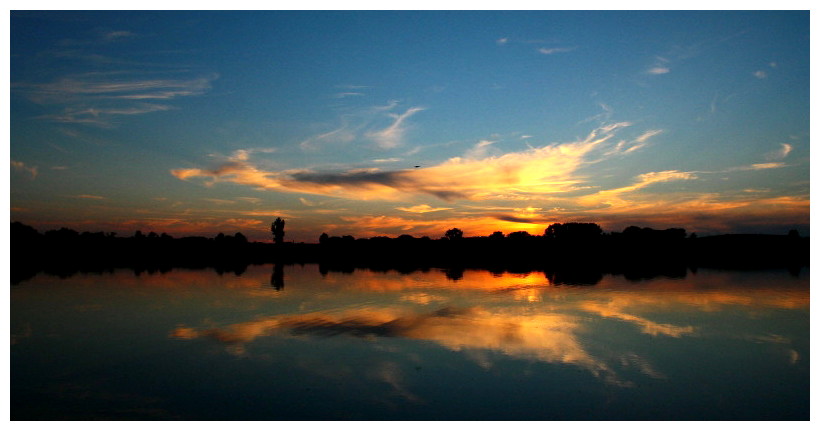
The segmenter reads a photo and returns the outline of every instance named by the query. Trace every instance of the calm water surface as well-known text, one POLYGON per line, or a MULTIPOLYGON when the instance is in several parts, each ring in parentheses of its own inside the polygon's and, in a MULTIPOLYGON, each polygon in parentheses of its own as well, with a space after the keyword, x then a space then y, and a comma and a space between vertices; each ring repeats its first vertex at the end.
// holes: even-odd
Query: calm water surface
POLYGON ((606 275, 595 285, 554 284, 544 273, 494 275, 486 271, 466 271, 458 278, 439 270, 408 273, 363 271, 322 273, 316 265, 251 267, 241 275, 182 269, 138 276, 129 270, 64 278, 40 275, 11 288, 11 419, 360 420, 524 420, 809 419, 809 274, 806 268, 797 276, 784 271, 737 272, 700 270, 685 277, 630 281, 619 275, 606 275))

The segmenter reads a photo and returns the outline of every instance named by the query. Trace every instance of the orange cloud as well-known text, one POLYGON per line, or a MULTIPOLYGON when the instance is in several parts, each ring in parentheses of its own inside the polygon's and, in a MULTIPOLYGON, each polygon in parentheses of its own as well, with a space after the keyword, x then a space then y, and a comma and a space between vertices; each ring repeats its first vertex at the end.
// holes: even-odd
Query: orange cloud
POLYGON ((463 309, 447 307, 431 313, 418 314, 394 308, 376 308, 349 310, 333 313, 322 312, 274 317, 217 328, 198 330, 181 326, 170 332, 170 337, 189 340, 200 337, 208 337, 229 345, 234 352, 244 352, 242 345, 262 336, 269 336, 284 329, 294 335, 340 335, 344 334, 361 337, 392 336, 433 341, 449 349, 456 351, 479 349, 494 350, 513 357, 553 363, 563 363, 578 366, 611 383, 625 385, 629 383, 620 381, 609 366, 586 351, 574 334, 581 328, 578 319, 568 315, 546 313, 542 314, 520 315, 515 313, 501 314, 477 307, 463 309))
MULTIPOLYGON (((215 169, 188 168, 171 170, 172 174, 183 181, 199 177, 208 178, 205 185, 212 185, 218 182, 231 182, 269 190, 315 194, 359 200, 400 200, 424 193, 446 200, 462 199, 483 200, 511 194, 559 194, 574 190, 584 179, 575 173, 579 168, 589 163, 586 159, 595 150, 610 142, 618 131, 630 125, 629 123, 616 123, 599 127, 583 139, 576 142, 549 145, 492 157, 475 158, 478 153, 472 151, 473 157, 456 157, 434 166, 409 170, 382 172, 376 168, 338 173, 322 173, 305 170, 265 171, 253 165, 244 152, 236 152, 215 169)), ((649 137, 645 135, 638 139, 642 143, 649 137)))
MULTIPOLYGON (((487 235, 494 231, 525 231, 539 235, 549 223, 571 221, 600 222, 605 229, 619 230, 631 224, 659 227, 679 227, 704 232, 730 231, 737 225, 808 224, 809 197, 784 196, 760 198, 734 192, 684 191, 690 188, 716 185, 710 176, 744 172, 748 173, 786 167, 784 163, 776 161, 729 168, 713 172, 670 170, 645 172, 635 176, 630 184, 607 188, 584 173, 586 168, 609 159, 630 154, 646 145, 663 130, 647 130, 630 140, 617 139, 616 135, 632 125, 624 122, 602 125, 579 140, 488 156, 493 141, 481 141, 460 157, 454 157, 434 165, 408 170, 383 171, 376 167, 334 172, 321 172, 307 169, 267 170, 254 163, 251 156, 256 150, 238 150, 214 168, 175 169, 170 172, 183 181, 202 179, 207 187, 224 182, 278 192, 312 194, 359 201, 399 201, 408 203, 392 209, 417 216, 382 213, 378 216, 350 215, 337 219, 326 218, 339 213, 324 209, 325 219, 311 219, 311 223, 321 226, 330 233, 343 229, 359 237, 407 233, 436 237, 449 228, 458 227, 468 235, 487 235), (462 201, 485 202, 487 210, 467 205, 436 207, 418 201, 424 196, 433 196, 449 202, 462 201), (521 202, 522 206, 539 207, 537 211, 511 214, 507 209, 499 212, 488 209, 510 201, 521 202), (680 184, 674 192, 668 190, 680 184)), ((302 203, 310 207, 312 202, 300 197, 302 203)), ((244 216, 263 216, 263 211, 244 216)), ((309 215, 318 216, 320 211, 312 211, 309 215)), ((786 154, 789 147, 780 152, 786 154)))
POLYGON ((421 204, 423 205, 418 205, 410 207, 397 207, 396 209, 407 212, 418 213, 423 213, 434 212, 453 209, 451 208, 442 208, 444 207, 436 208, 432 207, 426 204, 421 204))

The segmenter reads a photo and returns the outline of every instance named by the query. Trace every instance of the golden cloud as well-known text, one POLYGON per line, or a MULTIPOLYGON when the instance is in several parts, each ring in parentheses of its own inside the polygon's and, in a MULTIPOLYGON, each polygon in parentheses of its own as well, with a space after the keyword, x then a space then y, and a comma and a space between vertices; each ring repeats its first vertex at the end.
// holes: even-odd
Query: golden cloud
POLYGON ((389 308, 347 310, 335 313, 322 312, 274 317, 217 328, 198 330, 181 326, 171 332, 169 337, 189 340, 200 337, 207 337, 229 345, 232 351, 244 352, 242 345, 262 336, 269 336, 284 329, 292 335, 348 335, 360 337, 389 336, 433 341, 449 349, 456 351, 479 349, 493 350, 512 357, 555 363, 563 363, 578 366, 612 383, 623 384, 608 365, 590 355, 576 338, 575 332, 579 330, 579 322, 575 317, 558 314, 523 315, 494 313, 479 307, 461 309, 446 307, 432 313, 420 314, 389 308))
POLYGON ((236 152, 215 169, 188 168, 171 170, 172 175, 184 181, 199 177, 208 178, 205 185, 212 185, 218 182, 229 182, 276 191, 315 194, 359 200, 400 200, 424 193, 445 200, 463 199, 474 200, 488 199, 504 194, 535 194, 544 195, 564 193, 572 190, 584 180, 575 172, 587 163, 586 158, 596 149, 611 141, 617 131, 631 125, 628 123, 615 123, 596 128, 585 138, 576 142, 549 145, 485 158, 456 157, 434 166, 409 170, 382 172, 376 168, 338 173, 322 173, 305 170, 273 171, 262 170, 251 163, 246 152, 236 152))

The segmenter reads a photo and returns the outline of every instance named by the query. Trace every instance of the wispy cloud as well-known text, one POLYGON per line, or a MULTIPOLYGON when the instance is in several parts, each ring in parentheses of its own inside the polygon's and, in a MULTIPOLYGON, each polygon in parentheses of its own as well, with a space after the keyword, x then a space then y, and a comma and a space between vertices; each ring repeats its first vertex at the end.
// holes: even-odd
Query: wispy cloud
POLYGON ((105 199, 105 197, 96 195, 85 194, 82 194, 74 196, 75 198, 84 199, 101 200, 105 199))
POLYGON ((354 140, 356 136, 355 131, 351 129, 348 123, 343 118, 343 124, 338 128, 331 131, 314 136, 304 140, 299 144, 300 148, 307 151, 313 151, 327 144, 340 143, 348 143, 354 140))
POLYGON ((133 38, 137 36, 134 32, 121 30, 119 31, 111 31, 105 34, 101 37, 106 41, 116 41, 133 38))
POLYGON ((771 162, 769 163, 764 163, 754 164, 750 165, 749 169, 754 170, 772 169, 785 167, 786 165, 785 163, 779 162, 771 162))
POLYGON ((647 146, 653 137, 663 133, 665 131, 658 129, 650 130, 631 140, 622 140, 606 155, 621 154, 628 154, 641 149, 647 146))
POLYGON ((625 205, 629 202, 620 197, 623 194, 633 192, 647 187, 653 184, 672 181, 689 180, 693 180, 698 178, 693 172, 684 172, 673 170, 667 171, 645 173, 637 176, 637 181, 630 185, 614 189, 600 191, 591 195, 585 196, 579 200, 586 205, 593 205, 604 204, 609 206, 618 205, 625 205))
POLYGON ((216 73, 192 72, 190 67, 180 68, 175 65, 149 64, 128 58, 128 50, 121 50, 118 59, 99 54, 110 45, 130 40, 140 36, 128 30, 110 30, 84 40, 62 40, 54 50, 42 51, 39 55, 45 57, 56 57, 61 64, 72 64, 72 70, 56 68, 50 71, 53 78, 46 81, 21 80, 10 83, 12 92, 42 106, 46 112, 36 118, 64 123, 85 124, 101 126, 111 126, 115 117, 152 113, 173 109, 167 104, 173 99, 203 95, 211 89, 211 83, 219 77, 216 73))
POLYGON ((657 56, 654 64, 649 67, 646 71, 647 74, 653 75, 657 75, 666 74, 672 72, 669 66, 670 60, 664 57, 657 56))
POLYGON ((31 175, 32 180, 36 178, 38 174, 38 168, 35 166, 30 166, 23 162, 19 161, 11 160, 10 164, 12 168, 18 171, 24 172, 31 175))
POLYGON ((671 70, 667 67, 659 66, 650 67, 647 71, 648 74, 657 75, 666 74, 670 72, 671 70))
MULTIPOLYGON (((426 194, 450 201, 457 199, 478 200, 492 199, 502 194, 547 195, 572 191, 584 180, 576 171, 589 163, 589 158, 597 150, 601 149, 598 158, 613 154, 612 149, 602 150, 607 146, 611 147, 615 135, 619 130, 628 127, 630 123, 613 123, 596 128, 585 138, 574 142, 555 144, 489 157, 455 157, 433 166, 394 171, 360 170, 336 173, 318 172, 304 169, 287 171, 266 171, 235 154, 212 169, 193 168, 172 170, 171 174, 183 180, 199 177, 210 178, 205 185, 226 181, 269 190, 308 193, 360 200, 399 200, 409 195, 426 194)), ((490 145, 488 140, 477 144, 481 148, 490 145)))
POLYGON ((339 92, 341 93, 337 93, 332 97, 336 98, 341 99, 349 97, 355 97, 364 96, 365 94, 361 92, 339 92))
POLYGON ((231 200, 222 199, 214 198, 202 198, 202 200, 213 204, 220 205, 232 205, 236 203, 235 201, 231 200))
POLYGON ((720 171, 717 171, 717 173, 725 173, 741 171, 752 171, 772 169, 782 168, 787 166, 787 164, 783 162, 767 162, 765 163, 758 163, 747 165, 730 167, 720 171))
POLYGON ((481 140, 463 156, 467 159, 481 159, 486 157, 488 149, 491 145, 496 143, 496 141, 485 140, 481 140))
POLYGON ((767 160, 781 160, 786 158, 791 152, 793 148, 792 144, 784 143, 779 143, 780 148, 779 149, 769 153, 765 156, 767 160))
POLYGON ((371 145, 375 143, 377 149, 388 150, 401 146, 408 127, 407 122, 410 117, 425 109, 420 107, 412 107, 407 109, 402 113, 391 112, 399 106, 399 101, 392 100, 384 105, 370 106, 351 109, 344 113, 339 120, 339 126, 335 129, 306 138, 299 145, 302 150, 309 151, 317 151, 329 146, 350 144, 355 143, 359 145, 371 145))
POLYGON ((435 208, 430 206, 426 204, 423 204, 410 207, 398 207, 395 209, 402 211, 414 213, 420 213, 420 214, 447 210, 451 210, 453 208, 441 207, 435 208))
POLYGON ((141 72, 119 71, 121 72, 94 73, 71 75, 48 83, 36 83, 20 82, 12 84, 12 89, 22 93, 35 103, 45 104, 56 103, 67 103, 79 99, 106 100, 117 99, 121 100, 170 99, 185 96, 194 96, 203 94, 211 88, 211 83, 219 77, 215 73, 190 79, 154 79, 146 78, 151 72, 141 72))
POLYGON ((262 199, 255 197, 238 197, 235 199, 253 204, 259 204, 262 200, 262 199))
POLYGON ((504 37, 497 39, 496 42, 497 45, 504 45, 506 44, 511 40, 507 37, 504 37))
POLYGON ((393 121, 389 126, 381 130, 368 132, 366 136, 376 142, 379 147, 383 149, 391 149, 400 146, 406 130, 405 121, 414 114, 423 110, 425 108, 416 107, 407 109, 403 114, 389 114, 393 121))
POLYGON ((573 51, 576 48, 572 47, 559 47, 547 48, 543 47, 538 49, 538 52, 545 55, 550 55, 560 53, 573 51))
POLYGON ((142 103, 129 107, 111 107, 73 108, 67 108, 61 113, 44 115, 37 118, 47 119, 56 122, 78 124, 93 124, 101 126, 110 126, 113 117, 118 116, 126 116, 148 114, 146 113, 166 111, 174 109, 172 106, 155 104, 146 104, 142 103))
MULTIPOLYGON (((753 72, 753 76, 754 76, 759 79, 764 79, 768 78, 769 74, 770 73, 766 70, 764 69, 760 69, 753 72)), ((771 62, 767 64, 770 69, 776 69, 777 67, 777 63, 775 62, 771 62)))
POLYGON ((147 101, 169 101, 175 98, 202 95, 210 89, 210 84, 218 75, 210 75, 192 79, 147 79, 129 73, 128 77, 117 76, 105 74, 91 74, 72 76, 46 83, 12 83, 12 90, 23 95, 33 102, 41 105, 57 107, 60 111, 43 115, 38 118, 64 123, 87 124, 110 126, 114 117, 138 115, 171 110, 175 108, 165 103, 151 103, 147 101))

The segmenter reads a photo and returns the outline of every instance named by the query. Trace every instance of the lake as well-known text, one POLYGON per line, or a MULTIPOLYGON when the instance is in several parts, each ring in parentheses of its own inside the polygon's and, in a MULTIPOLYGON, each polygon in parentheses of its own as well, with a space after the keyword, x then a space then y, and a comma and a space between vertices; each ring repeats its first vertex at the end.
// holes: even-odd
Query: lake
POLYGON ((238 274, 189 269, 150 273, 125 269, 99 274, 79 274, 64 278, 39 274, 10 289, 10 331, 11 420, 728 420, 809 420, 809 371, 809 269, 757 271, 689 270, 680 276, 647 278, 608 274, 588 280, 538 272, 515 274, 480 270, 395 272, 363 269, 335 273, 317 265, 255 265, 238 274))

